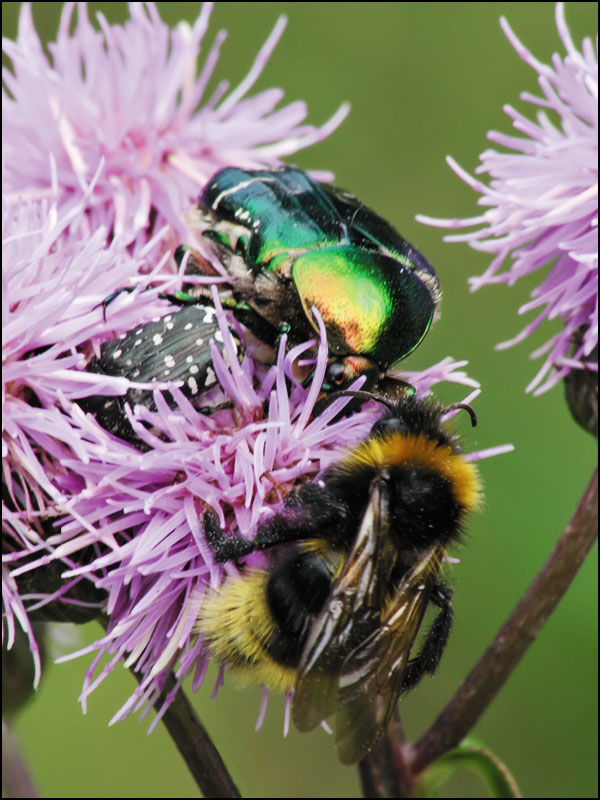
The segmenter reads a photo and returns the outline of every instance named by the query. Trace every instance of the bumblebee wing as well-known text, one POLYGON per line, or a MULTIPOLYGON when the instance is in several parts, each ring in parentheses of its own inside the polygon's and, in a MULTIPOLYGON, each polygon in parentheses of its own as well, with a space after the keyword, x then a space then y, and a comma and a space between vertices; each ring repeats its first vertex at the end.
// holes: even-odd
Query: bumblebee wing
POLYGON ((346 657, 338 678, 336 725, 336 745, 341 763, 350 764, 360 760, 371 750, 385 730, 403 687, 403 679, 410 656, 411 649, 419 631, 428 602, 431 580, 437 573, 444 550, 438 546, 428 551, 408 573, 387 604, 379 626, 346 657))
POLYGON ((352 549, 341 572, 334 582, 326 606, 311 628, 300 662, 292 709, 294 723, 299 730, 310 731, 337 708, 338 681, 349 651, 354 650, 379 624, 380 614, 390 573, 394 563, 394 549, 388 535, 389 519, 389 499, 386 483, 380 479, 374 485, 352 549))

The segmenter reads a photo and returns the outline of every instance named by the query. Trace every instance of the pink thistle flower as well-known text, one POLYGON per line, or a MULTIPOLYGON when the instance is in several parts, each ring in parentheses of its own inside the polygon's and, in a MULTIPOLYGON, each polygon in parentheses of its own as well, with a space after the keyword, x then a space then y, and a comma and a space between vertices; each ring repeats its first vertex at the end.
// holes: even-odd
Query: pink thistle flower
MULTIPOLYGON (((233 321, 215 300, 224 352, 212 347, 213 368, 230 406, 207 416, 197 410, 175 384, 160 384, 154 394, 156 412, 140 406, 130 412, 131 425, 148 447, 146 452, 110 434, 79 407, 75 398, 94 393, 126 393, 130 381, 83 371, 89 352, 108 336, 100 302, 109 289, 138 273, 138 263, 114 245, 103 249, 104 231, 86 240, 75 237, 79 224, 41 203, 7 214, 4 299, 9 312, 5 322, 5 477, 10 499, 4 506, 6 552, 4 556, 9 635, 16 619, 32 638, 27 611, 55 604, 102 610, 110 617, 107 633, 89 647, 68 657, 96 653, 84 680, 81 702, 121 661, 142 673, 143 681, 113 720, 152 705, 173 670, 180 682, 193 671, 195 688, 202 682, 207 658, 203 642, 195 635, 194 625, 203 593, 235 565, 215 565, 203 535, 203 513, 209 505, 230 530, 248 536, 300 481, 313 479, 368 433, 382 409, 376 402, 349 417, 333 420, 348 398, 339 399, 318 415, 313 414, 329 354, 323 327, 313 383, 306 388, 294 376, 294 365, 311 345, 310 341, 287 352, 283 340, 275 364, 269 366, 254 358, 250 344, 241 362, 232 337, 233 321), (41 573, 57 563, 63 580, 58 591, 27 593, 16 588, 24 577, 41 573), (95 602, 73 590, 90 585, 100 597, 95 602), (37 276, 43 281, 43 292, 27 292, 37 276), (168 386, 175 407, 168 404, 160 389, 168 386), (106 653, 111 659, 98 675, 95 670, 106 653), (141 419, 152 423, 150 431, 140 424, 141 419)), ((129 329, 165 308, 154 289, 141 292, 133 302, 115 303, 108 315, 113 333, 129 329)), ((444 378, 476 386, 450 358, 422 375, 404 374, 422 393, 444 378)), ((257 553, 248 562, 261 563, 257 553)))
MULTIPOLYGON (((79 431, 65 411, 72 399, 92 390, 91 376, 81 371, 87 361, 92 339, 107 331, 100 303, 118 284, 153 280, 156 287, 168 288, 174 278, 139 277, 140 258, 133 258, 115 242, 107 248, 105 228, 90 235, 82 206, 59 213, 56 202, 49 199, 25 205, 3 204, 3 358, 2 381, 3 532, 5 571, 14 562, 45 548, 45 537, 54 520, 64 517, 70 498, 84 487, 79 475, 64 468, 65 459, 88 459, 79 431)), ((59 585, 37 596, 19 594, 12 576, 2 573, 9 646, 13 639, 12 627, 17 619, 29 637, 36 664, 36 683, 39 679, 38 649, 25 611, 52 602, 86 607, 88 603, 70 592, 81 579, 60 584, 60 569, 56 576, 59 585)), ((143 293, 134 315, 127 307, 115 312, 120 324, 130 326, 157 313, 157 288, 143 293)), ((127 387, 123 379, 105 379, 105 391, 122 393, 127 387)))
POLYGON ((213 3, 206 3, 193 26, 183 21, 173 30, 163 23, 154 3, 130 3, 131 19, 122 26, 108 24, 102 14, 98 14, 99 31, 91 27, 85 3, 79 3, 77 23, 72 31, 74 3, 65 4, 56 42, 48 44, 49 60, 34 28, 29 3, 22 4, 17 41, 3 41, 3 50, 12 61, 12 72, 4 69, 3 106, 3 179, 5 195, 15 198, 45 197, 52 194, 49 152, 55 160, 60 203, 85 200, 92 231, 101 224, 128 243, 168 224, 180 238, 184 234, 183 219, 210 175, 229 164, 252 168, 279 165, 281 158, 327 137, 346 116, 347 103, 320 129, 304 123, 307 113, 305 102, 296 101, 278 108, 284 91, 273 88, 248 98, 248 93, 264 68, 286 25, 281 16, 245 79, 231 92, 223 81, 210 99, 203 98, 226 34, 218 33, 198 75, 197 66, 213 3), (87 190, 98 171, 93 191, 87 190))
POLYGON ((420 222, 454 229, 482 225, 478 231, 445 237, 445 241, 465 241, 474 249, 496 254, 483 276, 469 280, 473 291, 485 285, 503 282, 513 285, 520 277, 549 267, 545 278, 531 293, 532 300, 519 309, 519 314, 541 308, 537 317, 514 338, 497 346, 499 350, 521 342, 546 320, 561 318, 564 328, 533 354, 532 358, 545 356, 544 364, 526 389, 539 394, 553 387, 573 370, 598 369, 592 362, 598 338, 598 238, 597 225, 598 203, 597 165, 598 153, 598 77, 597 54, 590 39, 584 39, 581 52, 574 45, 565 21, 563 3, 558 3, 556 9, 557 28, 567 53, 565 57, 553 55, 552 66, 539 62, 515 36, 505 19, 501 19, 502 29, 520 57, 538 73, 543 98, 523 93, 521 99, 543 109, 534 123, 509 105, 504 109, 525 139, 490 131, 487 138, 514 152, 484 151, 477 172, 490 174, 489 186, 472 177, 448 157, 448 162, 454 171, 481 196, 478 204, 489 208, 482 215, 468 219, 436 219, 419 215, 420 222), (552 111, 560 124, 554 123, 547 113, 552 111), (502 272, 507 258, 510 266, 502 272))
MULTIPOLYGON (((85 678, 81 702, 120 661, 142 675, 141 685, 113 719, 152 705, 173 670, 180 682, 193 671, 195 689, 202 682, 207 660, 204 644, 193 629, 203 592, 236 566, 215 564, 203 534, 203 513, 209 505, 228 528, 247 537, 299 482, 313 479, 367 433, 382 410, 375 402, 349 417, 334 419, 348 399, 339 399, 320 414, 314 413, 328 354, 323 327, 311 385, 307 388, 296 378, 295 366, 314 342, 303 343, 286 353, 284 340, 272 365, 261 362, 249 341, 242 357, 233 337, 245 334, 214 297, 223 351, 211 344, 212 366, 228 406, 208 415, 200 412, 175 382, 144 384, 85 370, 103 343, 173 310, 160 295, 180 288, 181 276, 171 273, 166 235, 177 241, 185 228, 184 217, 205 181, 221 166, 232 163, 251 168, 279 164, 279 158, 326 136, 347 112, 345 107, 320 130, 304 125, 305 104, 294 103, 276 111, 279 89, 244 100, 282 31, 281 20, 242 85, 225 97, 226 88, 197 110, 223 38, 218 38, 198 78, 190 79, 208 20, 209 5, 192 28, 183 24, 170 33, 152 5, 131 4, 131 21, 124 27, 110 26, 100 17, 101 33, 92 30, 83 4, 74 33, 70 34, 72 7, 67 5, 49 65, 32 25, 30 7, 23 7, 18 43, 4 43, 15 72, 7 75, 4 120, 6 201, 3 208, 3 532, 3 585, 9 646, 17 623, 26 631, 35 657, 38 652, 28 614, 58 607, 108 616, 108 632, 84 651, 96 653, 85 678), (128 419, 144 450, 111 434, 77 402, 92 396, 124 396, 131 388, 153 390, 154 406, 126 410, 128 419), (51 589, 31 585, 53 567, 60 579, 51 589), (102 302, 124 285, 135 291, 120 296, 105 316, 102 302), (96 674, 101 658, 108 653, 110 661, 96 674)), ((465 364, 447 359, 421 375, 405 374, 418 391, 425 392, 442 379, 476 387, 461 369, 465 364)))

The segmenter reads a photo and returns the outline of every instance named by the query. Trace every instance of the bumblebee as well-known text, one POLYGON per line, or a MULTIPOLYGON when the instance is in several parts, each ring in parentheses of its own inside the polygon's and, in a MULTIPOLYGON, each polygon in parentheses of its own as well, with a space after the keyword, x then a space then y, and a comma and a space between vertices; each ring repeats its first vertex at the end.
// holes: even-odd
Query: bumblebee
POLYGON ((376 398, 388 407, 366 439, 324 472, 320 480, 305 483, 287 498, 282 510, 260 525, 252 539, 225 534, 211 510, 204 515, 205 532, 217 562, 237 560, 255 551, 268 551, 268 569, 241 568, 241 575, 228 577, 219 590, 206 596, 197 624, 213 655, 235 672, 245 684, 258 682, 271 689, 292 692, 292 717, 297 729, 307 732, 335 713, 336 746, 340 760, 347 765, 360 760, 375 746, 385 729, 400 696, 438 668, 452 624, 451 589, 438 577, 447 546, 460 540, 466 515, 480 504, 481 490, 477 469, 462 456, 459 441, 442 418, 453 409, 464 408, 476 423, 471 407, 459 404, 447 408, 435 401, 407 395, 392 403, 376 398), (428 632, 422 636, 418 654, 411 653, 430 603, 439 610, 428 632))

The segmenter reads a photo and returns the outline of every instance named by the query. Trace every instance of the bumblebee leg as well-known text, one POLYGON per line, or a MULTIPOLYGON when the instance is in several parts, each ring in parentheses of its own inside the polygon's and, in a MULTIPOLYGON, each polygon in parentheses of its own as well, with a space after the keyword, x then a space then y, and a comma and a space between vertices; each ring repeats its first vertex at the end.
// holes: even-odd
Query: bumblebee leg
POLYGON ((325 538, 333 544, 338 540, 338 529, 341 542, 349 513, 348 507, 331 492, 317 483, 310 482, 301 486, 299 490, 288 498, 282 512, 276 514, 259 526, 253 539, 226 534, 219 524, 214 511, 208 509, 203 516, 205 536, 212 550, 216 562, 223 562, 239 559, 253 552, 266 550, 280 544, 316 538, 321 539, 325 538))
POLYGON ((205 536, 212 550, 214 559, 218 563, 237 560, 253 552, 265 550, 283 543, 297 541, 303 538, 310 538, 306 531, 306 526, 299 524, 298 519, 290 519, 281 514, 277 514, 267 522, 260 526, 255 537, 251 540, 239 535, 228 535, 220 526, 214 511, 210 510, 205 512, 203 520, 205 536))
POLYGON ((253 541, 240 536, 235 536, 227 535, 220 526, 216 514, 211 510, 205 512, 203 519, 205 536, 211 548, 214 558, 217 563, 236 560, 253 552, 256 548, 253 541))
POLYGON ((349 513, 348 507, 333 493, 318 483, 309 482, 302 485, 298 491, 287 499, 284 510, 261 524, 254 539, 255 549, 264 550, 279 544, 317 538, 325 539, 334 546, 338 538, 342 539, 349 513))
POLYGON ((451 604, 452 594, 449 588, 441 583, 436 583, 433 589, 430 601, 442 609, 435 619, 425 639, 423 646, 419 655, 408 663, 402 684, 402 691, 410 690, 417 684, 426 673, 433 675, 439 664, 448 640, 453 618, 453 614, 451 604))

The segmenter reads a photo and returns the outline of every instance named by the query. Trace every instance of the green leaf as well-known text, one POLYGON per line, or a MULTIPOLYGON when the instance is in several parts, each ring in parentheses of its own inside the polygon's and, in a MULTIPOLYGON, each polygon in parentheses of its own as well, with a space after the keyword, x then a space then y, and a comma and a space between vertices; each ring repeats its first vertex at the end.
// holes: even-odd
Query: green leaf
POLYGON ((469 737, 459 747, 448 752, 427 769, 414 793, 415 797, 437 797, 443 785, 460 769, 466 768, 471 769, 479 774, 488 788, 490 797, 501 798, 518 798, 522 797, 517 783, 505 764, 494 754, 475 738, 469 737))

